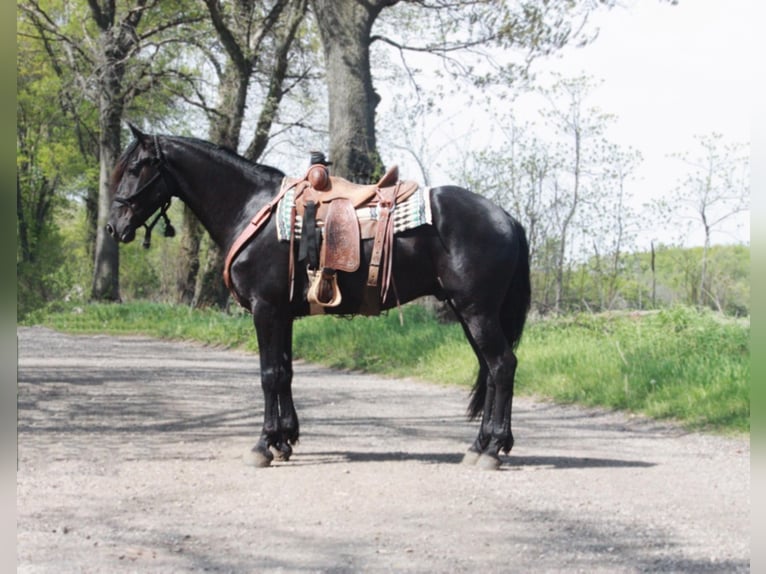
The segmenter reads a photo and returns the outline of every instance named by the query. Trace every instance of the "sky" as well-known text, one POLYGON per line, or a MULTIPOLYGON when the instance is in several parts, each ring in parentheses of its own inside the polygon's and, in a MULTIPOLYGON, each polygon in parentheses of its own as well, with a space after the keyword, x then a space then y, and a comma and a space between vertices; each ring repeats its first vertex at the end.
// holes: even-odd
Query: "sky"
MULTIPOLYGON (((594 97, 605 110, 616 114, 617 120, 610 134, 614 141, 635 147, 643 153, 644 161, 633 189, 638 199, 660 196, 672 190, 688 168, 670 154, 695 150, 694 134, 721 133, 727 141, 750 142, 753 58, 751 52, 752 15, 749 1, 697 0, 682 0, 675 6, 656 0, 638 0, 599 15, 599 38, 592 45, 580 50, 573 50, 551 66, 560 66, 565 70, 581 69, 605 82, 594 97)), ((723 227, 714 239, 718 242, 746 241, 749 237, 749 214, 744 214, 723 227)), ((687 237, 688 244, 701 244, 701 229, 687 237)))
MULTIPOLYGON (((696 151, 694 136, 719 132, 730 142, 750 142, 751 133, 751 100, 754 46, 751 42, 754 13, 748 0, 682 0, 675 6, 660 0, 623 0, 618 7, 597 14, 592 21, 600 30, 597 39, 587 47, 566 49, 556 58, 535 64, 539 72, 556 71, 566 76, 586 74, 604 83, 592 93, 591 103, 617 118, 608 135, 611 141, 640 150, 645 159, 630 187, 638 203, 670 193, 688 169, 680 160, 668 157, 675 153, 696 151)), ((749 214, 742 214, 713 238, 718 243, 750 241, 749 214)), ((474 111, 470 114, 460 113, 457 126, 448 121, 444 128, 453 134, 462 129, 460 122, 469 122, 473 133, 488 129, 492 119, 474 111)), ((684 238, 687 245, 701 245, 702 235, 700 231, 684 238)), ((654 239, 669 241, 676 239, 658 230, 654 239)), ((521 104, 515 115, 526 113, 521 104)), ((437 170, 434 179, 446 177, 437 170)))

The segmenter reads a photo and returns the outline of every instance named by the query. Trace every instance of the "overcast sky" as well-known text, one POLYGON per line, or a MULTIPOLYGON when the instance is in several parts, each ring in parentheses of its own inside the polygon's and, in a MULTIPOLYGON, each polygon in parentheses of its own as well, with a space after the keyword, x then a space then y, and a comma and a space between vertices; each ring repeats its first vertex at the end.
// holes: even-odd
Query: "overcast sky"
MULTIPOLYGON (((591 102, 618 119, 609 133, 610 141, 640 150, 645 159, 632 188, 639 201, 664 195, 674 189, 687 168, 677 159, 668 158, 670 154, 694 150, 694 135, 719 132, 730 142, 749 142, 751 122, 751 94, 754 59, 751 42, 752 20, 755 16, 748 0, 682 0, 675 6, 660 0, 622 0, 621 6, 599 13, 592 22, 601 30, 595 42, 585 48, 567 49, 557 59, 538 64, 537 70, 555 70, 570 78, 584 73, 604 82, 594 93, 591 102)), ((726 234, 715 237, 716 242, 747 241, 749 237, 749 216, 743 216, 726 229, 726 234)), ((459 114, 457 123, 468 118, 473 129, 481 133, 480 123, 493 120, 476 112, 459 114)), ((687 238, 688 244, 700 244, 701 236, 687 238)), ((442 179, 444 174, 435 169, 434 179, 442 179)), ((660 235, 659 240, 669 241, 670 237, 660 235)), ((399 157, 388 161, 403 163, 399 157)), ((457 125, 452 130, 465 129, 457 125)))
MULTIPOLYGON (((555 65, 558 69, 570 71, 582 70, 605 81, 595 95, 603 110, 617 114, 617 121, 610 134, 615 142, 639 148, 645 160, 634 188, 635 194, 647 197, 664 194, 673 189, 687 168, 683 163, 667 156, 672 153, 695 150, 694 134, 722 133, 727 141, 748 142, 750 138, 752 77, 754 72, 751 37, 753 13, 747 0, 682 0, 675 6, 656 0, 629 1, 626 8, 616 8, 600 15, 598 22, 601 31, 597 40, 585 49, 568 51, 555 65)), ((715 238, 719 241, 746 240, 749 236, 749 216, 743 215, 726 228, 725 233, 715 238)), ((700 243, 701 234, 689 238, 691 243, 700 243)))

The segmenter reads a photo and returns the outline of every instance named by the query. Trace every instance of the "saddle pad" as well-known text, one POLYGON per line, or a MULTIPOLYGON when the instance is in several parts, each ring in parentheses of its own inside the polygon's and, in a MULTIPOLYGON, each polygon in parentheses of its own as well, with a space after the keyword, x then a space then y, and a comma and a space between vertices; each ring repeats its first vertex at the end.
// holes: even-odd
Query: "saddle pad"
MULTIPOLYGON (((415 193, 403 202, 397 204, 393 213, 394 219, 394 234, 427 224, 432 224, 432 216, 430 200, 430 189, 419 187, 415 193)), ((292 233, 295 233, 295 239, 300 239, 302 220, 300 216, 296 216, 295 229, 290 229, 291 209, 294 205, 295 191, 294 187, 288 190, 277 206, 276 213, 277 233, 280 241, 289 241, 292 233)), ((362 239, 368 239, 374 237, 376 224, 379 218, 379 211, 377 207, 363 207, 356 210, 362 232, 362 239)))

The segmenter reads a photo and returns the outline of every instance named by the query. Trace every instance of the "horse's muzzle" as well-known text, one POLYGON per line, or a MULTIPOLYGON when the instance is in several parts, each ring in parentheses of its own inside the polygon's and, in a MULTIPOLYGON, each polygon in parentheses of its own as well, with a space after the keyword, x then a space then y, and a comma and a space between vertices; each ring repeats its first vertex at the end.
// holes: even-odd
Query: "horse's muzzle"
POLYGON ((120 233, 111 223, 107 223, 105 228, 107 233, 116 240, 124 243, 128 243, 134 240, 136 234, 135 230, 132 226, 128 226, 120 233))

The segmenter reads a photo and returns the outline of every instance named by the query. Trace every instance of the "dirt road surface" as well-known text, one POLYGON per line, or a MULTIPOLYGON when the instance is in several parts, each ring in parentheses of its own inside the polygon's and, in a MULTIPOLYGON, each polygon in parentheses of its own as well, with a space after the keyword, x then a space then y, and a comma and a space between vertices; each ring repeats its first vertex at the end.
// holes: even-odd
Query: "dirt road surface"
POLYGON ((291 461, 260 470, 243 464, 243 455, 253 444, 262 419, 257 357, 240 352, 136 337, 69 336, 41 328, 18 328, 18 368, 17 566, 19 572, 626 572, 749 572, 750 563, 750 439, 690 434, 673 427, 613 413, 517 399, 514 411, 516 446, 499 471, 482 471, 459 463, 477 428, 464 417, 467 390, 330 370, 296 362, 294 389, 303 437, 291 461))

